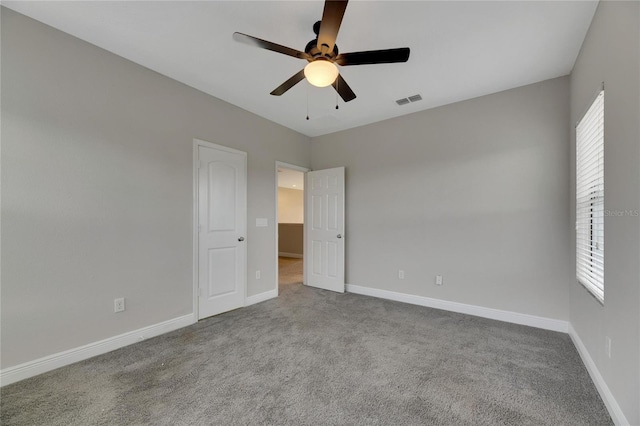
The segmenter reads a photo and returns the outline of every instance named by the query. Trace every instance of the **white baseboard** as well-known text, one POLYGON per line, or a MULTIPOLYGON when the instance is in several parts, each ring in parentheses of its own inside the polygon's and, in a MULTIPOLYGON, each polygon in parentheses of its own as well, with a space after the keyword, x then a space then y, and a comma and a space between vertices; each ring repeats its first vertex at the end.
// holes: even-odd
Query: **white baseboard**
POLYGON ((615 425, 629 425, 629 423, 595 364, 589 353, 579 336, 569 323, 569 334, 598 391, 602 399, 610 414, 615 425))
POLYGON ((303 258, 303 254, 296 253, 280 252, 278 253, 279 257, 298 258, 303 258))
POLYGON ((346 288, 348 292, 392 300, 422 306, 472 315, 560 332, 568 333, 574 344, 613 420, 616 425, 629 425, 628 421, 600 373, 585 346, 569 322, 565 321, 512 312, 442 300, 390 291, 348 284, 346 288))
POLYGON ((569 323, 565 321, 519 313, 448 301, 420 296, 347 284, 347 291, 353 293, 397 301, 417 305, 461 313, 497 320, 555 331, 567 333, 569 323))
POLYGON ((194 314, 190 314, 139 329, 72 349, 4 369, 0 371, 0 387, 28 378, 71 364, 127 346, 134 343, 194 324, 194 314))
MULTIPOLYGON (((8 368, 0 370, 0 386, 4 386, 68 365, 127 346, 131 344, 194 324, 197 320, 193 314, 183 316, 139 329, 72 349, 44 357, 8 368)), ((245 304, 247 306, 278 297, 277 289, 269 291, 248 297, 245 304)))
POLYGON ((261 293, 251 296, 247 297, 245 301, 245 306, 249 306, 258 303, 274 298, 278 297, 278 293, 277 289, 273 289, 266 292, 261 293))

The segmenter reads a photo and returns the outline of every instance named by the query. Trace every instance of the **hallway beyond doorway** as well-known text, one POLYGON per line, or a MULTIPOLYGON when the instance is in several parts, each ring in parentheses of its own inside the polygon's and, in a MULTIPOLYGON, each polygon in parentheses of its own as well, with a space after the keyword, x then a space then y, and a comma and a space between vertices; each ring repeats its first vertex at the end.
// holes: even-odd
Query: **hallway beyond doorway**
POLYGON ((279 275, 279 290, 282 291, 284 286, 303 284, 303 258, 278 257, 279 275))

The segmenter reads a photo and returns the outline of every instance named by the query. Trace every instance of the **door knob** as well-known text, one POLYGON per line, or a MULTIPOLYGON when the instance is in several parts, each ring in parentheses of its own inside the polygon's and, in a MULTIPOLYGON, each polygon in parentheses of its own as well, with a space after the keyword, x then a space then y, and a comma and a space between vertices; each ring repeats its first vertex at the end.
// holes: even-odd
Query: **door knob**
POLYGON ((244 237, 239 237, 238 240, 239 241, 241 242, 244 241, 244 237))
POLYGON ((342 237, 341 233, 340 235, 339 233, 337 236, 338 239, 341 239, 342 237))

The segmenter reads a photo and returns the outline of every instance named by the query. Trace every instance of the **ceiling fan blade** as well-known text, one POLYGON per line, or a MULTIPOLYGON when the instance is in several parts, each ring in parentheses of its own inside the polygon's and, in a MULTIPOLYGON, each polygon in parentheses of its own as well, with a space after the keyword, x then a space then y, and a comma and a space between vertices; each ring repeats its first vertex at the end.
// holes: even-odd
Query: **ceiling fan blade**
POLYGON ((405 62, 408 60, 410 53, 410 49, 407 47, 403 48, 357 52, 340 54, 335 58, 335 63, 342 66, 359 65, 371 64, 390 63, 405 62))
POLYGON ((237 32, 234 32, 233 39, 239 42, 250 45, 280 53, 297 58, 306 60, 311 59, 311 56, 304 52, 261 39, 245 34, 237 32))
POLYGON ((280 96, 283 94, 295 85, 305 78, 304 69, 303 69, 290 78, 278 87, 269 94, 276 96, 280 96))
POLYGON ((333 51, 339 29, 347 6, 348 0, 326 0, 324 7, 323 14, 318 35, 317 47, 325 54, 333 51))
POLYGON ((355 94, 340 74, 339 74, 335 81, 331 84, 345 102, 348 102, 356 98, 355 94))

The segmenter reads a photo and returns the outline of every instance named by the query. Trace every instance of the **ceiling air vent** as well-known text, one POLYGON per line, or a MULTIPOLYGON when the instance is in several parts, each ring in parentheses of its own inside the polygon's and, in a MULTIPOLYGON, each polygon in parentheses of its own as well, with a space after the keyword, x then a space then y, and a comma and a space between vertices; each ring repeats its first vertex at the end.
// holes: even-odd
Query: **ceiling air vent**
POLYGON ((417 94, 407 98, 403 98, 395 101, 399 105, 405 105, 411 102, 414 102, 422 100, 422 99, 421 95, 417 94))

